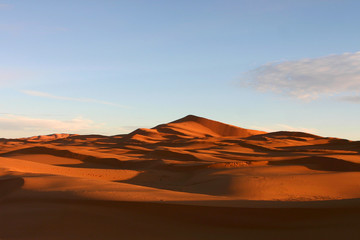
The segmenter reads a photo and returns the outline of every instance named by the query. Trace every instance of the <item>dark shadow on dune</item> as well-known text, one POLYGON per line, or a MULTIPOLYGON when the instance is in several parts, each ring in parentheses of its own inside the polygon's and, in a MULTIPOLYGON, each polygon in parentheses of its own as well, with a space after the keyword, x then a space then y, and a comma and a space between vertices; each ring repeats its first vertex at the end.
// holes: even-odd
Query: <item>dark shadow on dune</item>
POLYGON ((232 143, 233 143, 239 146, 251 149, 255 151, 256 152, 274 152, 278 151, 278 150, 270 148, 257 145, 249 143, 243 140, 239 139, 230 139, 228 140, 223 140, 223 142, 232 143))
POLYGON ((16 150, 1 154, 0 155, 4 157, 9 156, 13 154, 47 154, 56 156, 60 157, 71 158, 83 161, 83 162, 87 162, 100 164, 110 166, 116 167, 120 167, 122 162, 118 159, 114 158, 101 158, 93 156, 82 154, 77 153, 67 150, 63 150, 45 147, 39 146, 35 146, 37 147, 33 147, 16 150))
POLYGON ((73 164, 52 164, 55 166, 65 167, 78 168, 82 168, 99 169, 120 169, 117 167, 106 165, 104 165, 92 163, 88 163, 84 162, 85 163, 73 164))
POLYGON ((79 160, 84 163, 78 164, 62 164, 57 166, 71 167, 88 168, 99 168, 104 169, 108 168, 115 169, 127 169, 131 170, 136 169, 151 168, 155 168, 161 165, 163 165, 163 161, 159 158, 151 159, 144 157, 139 158, 139 160, 123 161, 116 158, 105 158, 88 155, 77 153, 67 150, 63 150, 45 147, 37 146, 38 147, 33 147, 21 149, 0 154, 0 156, 6 157, 10 157, 16 154, 47 154, 60 157, 71 158, 79 160))
POLYGON ((15 191, 20 189, 24 184, 24 179, 20 177, 11 176, 7 176, 5 177, 1 177, 0 180, 0 197, 3 197, 15 191))
POLYGON ((176 171, 174 171, 175 167, 171 168, 171 167, 164 167, 164 169, 173 171, 153 170, 145 171, 130 179, 126 180, 116 181, 117 182, 127 183, 135 185, 143 186, 167 190, 182 192, 202 194, 217 196, 224 196, 229 194, 230 190, 229 188, 232 180, 231 176, 219 174, 215 176, 210 175, 216 170, 210 169, 204 169, 204 166, 192 166, 184 167, 184 171, 178 170, 182 167, 176 167, 176 171))
POLYGON ((360 171, 360 164, 335 158, 319 156, 311 156, 307 157, 303 157, 305 158, 287 160, 273 161, 269 161, 269 165, 281 166, 292 165, 301 165, 313 170, 328 171, 351 172, 356 172, 360 171))
POLYGON ((263 134, 259 134, 248 137, 245 139, 251 140, 262 141, 266 141, 269 139, 290 139, 300 141, 307 141, 305 138, 320 139, 324 137, 308 133, 303 132, 289 131, 278 131, 276 132, 272 132, 263 134))
MULTIPOLYGON (((120 163, 115 166, 111 165, 104 165, 88 162, 86 162, 78 164, 57 164, 56 166, 68 167, 81 168, 103 169, 114 169, 135 170, 139 170, 151 168, 161 168, 161 167, 164 163, 160 160, 130 160, 132 161, 128 161, 118 162, 120 163)), ((98 161, 101 161, 101 157, 100 160, 98 161)))
POLYGON ((178 152, 169 150, 155 150, 148 152, 146 155, 147 157, 157 159, 170 159, 182 161, 200 161, 202 160, 198 158, 191 154, 187 153, 178 152))
POLYGON ((326 150, 336 150, 351 151, 355 151, 360 153, 360 141, 350 141, 346 139, 344 139, 330 138, 327 143, 310 145, 300 146, 295 146, 281 147, 281 149, 291 151, 313 150, 317 150, 321 151, 326 150))
MULTIPOLYGON (((145 156, 138 157, 139 160, 134 160, 122 161, 116 158, 104 158, 81 154, 77 153, 67 150, 62 150, 45 147, 32 147, 28 148, 12 151, 0 154, 0 156, 4 157, 15 158, 18 153, 19 155, 26 154, 47 154, 59 157, 71 158, 76 159, 82 161, 82 163, 76 164, 54 164, 52 165, 65 167, 84 168, 112 169, 118 169, 139 170, 151 168, 157 168, 161 169, 165 165, 162 159, 159 157, 148 158, 145 156)), ((183 156, 182 152, 177 155, 175 152, 175 156, 183 156)))
MULTIPOLYGON (((216 206, 221 201, 178 201, 174 202, 170 201, 158 202, 136 202, 101 200, 79 199, 48 199, 44 198, 40 199, 35 198, 33 199, 26 199, 6 200, 2 202, 5 204, 17 204, 26 202, 29 204, 53 204, 54 206, 69 205, 88 207, 98 207, 104 211, 108 210, 113 212, 115 217, 119 212, 134 214, 132 215, 151 216, 175 223, 181 223, 187 225, 214 227, 221 227, 227 229, 250 229, 254 228, 267 229, 302 229, 307 228, 314 229, 324 227, 338 228, 346 226, 349 227, 360 227, 360 210, 359 199, 337 200, 309 202, 290 202, 241 200, 237 201, 238 207, 230 206, 226 206, 226 204, 234 204, 233 201, 222 201, 223 206, 216 206)), ((119 213, 118 217, 122 217, 119 213)))
POLYGON ((224 240, 247 239, 274 239, 278 240, 299 239, 359 239, 360 235, 360 207, 359 203, 349 203, 345 201, 322 202, 310 203, 304 206, 298 206, 297 203, 287 207, 288 202, 242 201, 238 207, 226 207, 228 201, 223 201, 224 206, 214 206, 217 202, 210 201, 198 202, 181 201, 177 202, 125 202, 101 200, 48 198, 43 196, 38 198, 27 199, 23 198, 13 199, 5 199, 2 203, 3 210, 0 214, 0 238, 7 239, 115 239, 173 239, 177 240, 188 239, 224 240), (19 205, 23 211, 16 210, 19 205))

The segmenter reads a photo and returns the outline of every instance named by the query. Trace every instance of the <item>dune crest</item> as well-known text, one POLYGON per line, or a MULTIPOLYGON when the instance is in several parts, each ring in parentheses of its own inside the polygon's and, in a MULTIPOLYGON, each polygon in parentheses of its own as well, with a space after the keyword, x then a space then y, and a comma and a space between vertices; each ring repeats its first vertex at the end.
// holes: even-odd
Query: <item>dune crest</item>
POLYGON ((60 133, 61 134, 56 134, 42 135, 36 136, 25 138, 20 138, 20 140, 23 140, 31 142, 43 142, 55 140, 60 139, 67 138, 72 136, 76 136, 76 134, 72 134, 60 133))
POLYGON ((0 139, 0 239, 70 239, 64 230, 71 231, 73 239, 117 239, 121 236, 127 239, 240 239, 263 239, 270 235, 276 239, 304 239, 310 235, 322 239, 339 239, 344 232, 357 236, 360 225, 360 142, 334 138, 326 138, 307 133, 282 131, 269 133, 247 129, 192 115, 148 129, 140 128, 128 134, 110 136, 92 135, 56 134, 16 139, 0 139), (182 231, 177 236, 180 226, 182 231))
POLYGON ((169 123, 159 125, 154 128, 160 132, 166 133, 172 131, 175 133, 194 136, 199 137, 226 137, 230 136, 243 137, 248 137, 254 135, 267 133, 266 132, 246 129, 231 125, 212 120, 206 118, 200 117, 193 115, 187 115, 187 116, 169 123))

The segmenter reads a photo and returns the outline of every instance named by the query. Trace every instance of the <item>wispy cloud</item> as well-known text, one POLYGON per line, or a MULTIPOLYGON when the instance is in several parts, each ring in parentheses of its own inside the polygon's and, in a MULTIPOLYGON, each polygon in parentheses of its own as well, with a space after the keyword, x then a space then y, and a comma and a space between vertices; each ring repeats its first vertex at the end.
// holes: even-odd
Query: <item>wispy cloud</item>
POLYGON ((360 103, 360 97, 359 95, 355 96, 355 95, 353 96, 344 96, 339 98, 340 100, 354 103, 360 103))
MULTIPOLYGON (((346 53, 338 55, 332 55, 324 57, 311 59, 304 59, 296 61, 288 61, 277 63, 272 63, 266 64, 244 74, 242 81, 245 85, 260 91, 270 91, 305 100, 313 100, 323 96, 344 95, 348 95, 360 92, 360 51, 353 53, 346 53)), ((344 100, 354 98, 345 98, 344 100)))
POLYGON ((77 117, 64 120, 54 118, 54 116, 47 118, 37 117, 33 117, 21 115, 4 113, 0 113, 0 138, 14 138, 25 137, 58 133, 87 134, 94 134, 115 135, 128 133, 137 128, 136 126, 110 126, 106 123, 99 123, 92 120, 81 117, 77 117))
POLYGON ((21 92, 30 96, 33 96, 47 98, 60 100, 71 101, 83 102, 90 103, 96 103, 101 104, 114 106, 124 108, 130 108, 127 106, 121 105, 114 103, 100 100, 89 98, 77 98, 71 97, 59 96, 44 92, 28 90, 22 90, 21 92))
POLYGON ((6 132, 14 134, 15 133, 20 133, 24 136, 30 133, 48 133, 63 132, 70 133, 88 131, 94 131, 101 128, 103 126, 100 124, 96 124, 91 120, 80 117, 75 118, 68 120, 45 119, 43 118, 34 118, 16 115, 6 114, 0 117, 0 129, 2 133, 6 132))

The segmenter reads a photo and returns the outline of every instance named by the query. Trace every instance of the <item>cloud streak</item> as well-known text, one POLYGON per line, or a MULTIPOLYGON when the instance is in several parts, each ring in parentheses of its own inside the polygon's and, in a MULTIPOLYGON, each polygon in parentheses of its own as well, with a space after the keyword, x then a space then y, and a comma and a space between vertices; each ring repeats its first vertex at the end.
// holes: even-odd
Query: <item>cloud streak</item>
POLYGON ((340 100, 354 103, 360 103, 360 96, 344 96, 339 98, 340 100))
POLYGON ((98 100, 97 99, 85 98, 77 98, 61 96, 53 95, 49 93, 37 91, 27 90, 22 90, 21 92, 27 95, 31 96, 47 98, 52 99, 68 101, 72 101, 90 103, 94 103, 108 105, 124 108, 129 108, 129 107, 110 102, 98 100))
MULTIPOLYGON (((288 61, 277 63, 272 63, 266 64, 244 74, 242 78, 242 82, 245 86, 253 88, 259 91, 267 92, 268 91, 304 100, 313 100, 321 97, 339 95, 351 95, 360 93, 360 51, 353 53, 346 53, 338 55, 332 55, 324 57, 311 59, 304 59, 296 61, 288 61)), ((343 100, 357 102, 359 97, 343 97, 343 100)))
MULTIPOLYGON (((96 130, 101 129, 102 125, 100 124, 96 124, 91 120, 80 117, 74 118, 70 120, 60 120, 52 119, 34 118, 9 114, 5 114, 0 117, 0 129, 3 134, 16 134, 22 137, 25 135, 35 135, 39 133, 44 134, 57 132, 72 133, 77 132, 77 133, 93 131, 96 130)), ((1 137, 5 136, 0 136, 1 137)))
POLYGON ((43 118, 12 114, 4 113, 0 113, 0 138, 19 138, 32 136, 45 135, 57 133, 86 134, 94 134, 115 135, 129 133, 139 127, 137 126, 108 126, 107 123, 99 123, 92 120, 81 117, 78 117, 65 120, 50 118, 43 118))

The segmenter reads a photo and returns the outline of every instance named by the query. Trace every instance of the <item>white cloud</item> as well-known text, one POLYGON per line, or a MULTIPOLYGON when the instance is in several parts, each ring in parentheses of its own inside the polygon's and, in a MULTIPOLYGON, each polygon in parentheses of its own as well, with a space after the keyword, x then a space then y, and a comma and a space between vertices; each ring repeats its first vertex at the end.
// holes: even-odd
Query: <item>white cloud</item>
POLYGON ((47 119, 39 118, 34 118, 16 115, 6 114, 0 117, 0 129, 1 133, 0 138, 5 137, 23 137, 27 136, 48 134, 57 133, 92 133, 100 130, 104 126, 101 124, 96 124, 91 120, 80 117, 75 118, 68 120, 47 119))
POLYGON ((96 103, 101 104, 114 106, 124 108, 129 108, 126 106, 120 105, 115 103, 104 101, 88 98, 78 98, 68 97, 53 95, 48 93, 36 91, 28 90, 22 90, 21 92, 31 96, 41 97, 53 99, 71 101, 83 102, 92 103, 96 103))
POLYGON ((86 134, 96 134, 109 135, 126 134, 134 130, 139 127, 133 126, 109 126, 105 123, 97 123, 91 120, 80 117, 75 118, 67 120, 63 120, 43 118, 36 118, 12 114, 0 113, 0 138, 17 138, 51 134, 56 133, 86 134))
POLYGON ((69 132, 78 131, 96 128, 99 128, 99 126, 95 125, 92 120, 86 119, 80 117, 69 120, 42 119, 38 118, 33 118, 21 116, 6 114, 0 118, 0 129, 5 130, 43 130, 62 131, 69 132))
POLYGON ((339 55, 332 55, 324 57, 312 59, 304 59, 296 61, 288 61, 277 63, 272 63, 266 64, 244 74, 242 78, 245 85, 260 91, 270 91, 305 100, 312 100, 324 96, 343 95, 347 95, 355 93, 360 93, 360 51, 353 53, 346 53, 339 55))
POLYGON ((354 103, 360 103, 360 96, 344 96, 339 98, 340 100, 354 103))

